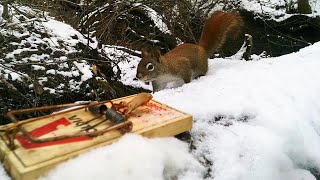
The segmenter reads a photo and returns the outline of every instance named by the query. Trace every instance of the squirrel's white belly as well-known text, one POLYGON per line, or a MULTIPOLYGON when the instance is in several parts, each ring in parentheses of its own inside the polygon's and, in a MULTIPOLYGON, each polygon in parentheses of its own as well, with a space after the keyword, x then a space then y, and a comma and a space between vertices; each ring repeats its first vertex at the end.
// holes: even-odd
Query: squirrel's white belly
POLYGON ((165 87, 168 88, 174 88, 182 86, 184 83, 183 79, 179 77, 167 74, 168 75, 162 75, 158 77, 156 81, 157 81, 157 83, 164 85, 165 83, 165 87))

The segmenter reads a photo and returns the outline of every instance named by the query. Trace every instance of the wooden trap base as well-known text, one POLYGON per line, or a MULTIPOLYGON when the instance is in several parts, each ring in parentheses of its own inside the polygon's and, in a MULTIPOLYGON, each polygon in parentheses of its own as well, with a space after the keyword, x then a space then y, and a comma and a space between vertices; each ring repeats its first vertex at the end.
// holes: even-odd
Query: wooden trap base
MULTIPOLYGON (((52 142, 36 143, 30 141, 20 133, 16 136, 15 141, 16 149, 10 150, 7 145, 5 136, 0 133, 0 157, 5 168, 14 180, 33 180, 47 172, 58 164, 71 158, 95 148, 110 144, 122 136, 121 132, 117 130, 112 131, 97 137, 81 137, 65 139, 52 142)), ((146 105, 138 108, 132 112, 129 119, 133 124, 132 133, 136 133, 148 137, 164 137, 173 136, 191 129, 192 125, 192 116, 172 108, 153 100, 146 105)), ((84 109, 80 109, 60 115, 44 119, 23 125, 23 127, 31 133, 33 137, 42 138, 53 137, 65 134, 70 134, 81 131, 84 131, 83 128, 98 123, 99 119, 95 122, 85 123, 87 121, 95 117, 95 116, 84 109)), ((122 101, 126 102, 131 100, 136 95, 113 100, 116 103, 122 101)), ((96 127, 96 131, 110 126, 108 121, 96 127)), ((103 116, 101 120, 105 118, 103 116)))

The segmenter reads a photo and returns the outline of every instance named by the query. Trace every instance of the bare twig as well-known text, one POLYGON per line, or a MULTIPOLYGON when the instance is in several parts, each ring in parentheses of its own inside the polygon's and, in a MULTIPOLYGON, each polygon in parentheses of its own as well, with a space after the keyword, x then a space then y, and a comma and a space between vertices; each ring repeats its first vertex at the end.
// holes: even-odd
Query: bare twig
POLYGON ((24 24, 30 22, 38 21, 39 22, 43 22, 46 20, 41 20, 38 18, 31 18, 33 19, 29 19, 22 22, 17 22, 9 24, 4 24, 4 27, 7 28, 18 25, 24 24))
POLYGON ((8 89, 13 91, 15 93, 19 95, 25 99, 26 101, 32 105, 34 104, 25 96, 20 92, 17 88, 7 81, 3 74, 0 74, 0 78, 1 82, 5 84, 8 89))
MULTIPOLYGON (((109 57, 103 57, 107 59, 102 60, 96 59, 87 58, 83 58, 79 57, 80 58, 72 58, 65 60, 57 60, 59 61, 52 60, 48 60, 45 62, 35 62, 17 63, 12 63, 10 64, 15 66, 32 65, 50 65, 61 64, 66 62, 75 61, 80 61, 82 60, 96 62, 100 62, 104 63, 109 62, 113 63, 113 60, 109 59, 107 58, 109 57)), ((7 69, 9 68, 5 66, 4 65, 9 63, 4 62, 0 62, 1 67, 3 67, 3 66, 7 69)), ((18 73, 20 73, 17 71, 12 70, 14 69, 8 69, 18 73)), ((139 56, 139 54, 135 54, 138 56, 139 56)))
POLYGON ((20 14, 21 14, 30 19, 35 18, 35 16, 31 14, 26 13, 22 11, 13 5, 11 3, 10 7, 11 7, 20 14))
POLYGON ((78 70, 81 75, 85 75, 83 73, 79 68, 76 63, 76 62, 73 61, 72 63, 77 70, 78 70))

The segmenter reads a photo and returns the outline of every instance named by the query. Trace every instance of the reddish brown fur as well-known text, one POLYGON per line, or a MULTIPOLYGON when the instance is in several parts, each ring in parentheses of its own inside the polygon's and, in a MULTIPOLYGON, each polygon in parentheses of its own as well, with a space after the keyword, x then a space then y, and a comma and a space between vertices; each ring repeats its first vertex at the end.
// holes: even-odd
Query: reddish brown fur
MULTIPOLYGON (((186 74, 193 73, 188 71, 188 69, 193 70, 198 74, 196 75, 203 75, 207 72, 208 68, 208 60, 207 62, 208 57, 206 52, 204 48, 198 45, 194 44, 185 43, 178 46, 170 51, 164 55, 161 59, 167 62, 163 62, 163 63, 168 65, 175 74, 186 74)), ((185 80, 190 82, 190 78, 182 78, 185 80)))
POLYGON ((242 27, 243 21, 242 23, 242 18, 236 13, 232 12, 232 13, 217 12, 213 14, 206 20, 206 21, 204 25, 200 40, 199 41, 199 45, 205 48, 208 54, 208 56, 212 56, 213 51, 221 47, 224 43, 228 35, 229 36, 236 37, 239 33, 242 27))
POLYGON ((169 82, 178 81, 182 79, 184 83, 188 83, 193 79, 206 74, 208 70, 208 57, 210 57, 214 51, 222 46, 228 36, 236 36, 239 32, 242 26, 242 18, 236 13, 230 13, 218 12, 211 15, 205 22, 199 44, 181 44, 162 56, 161 56, 159 51, 152 51, 150 52, 142 50, 142 58, 137 69, 137 77, 142 80, 148 82, 152 81, 153 91, 158 91, 164 89, 169 82), (153 66, 147 66, 151 64, 153 66), (152 67, 149 69, 146 67, 152 67))

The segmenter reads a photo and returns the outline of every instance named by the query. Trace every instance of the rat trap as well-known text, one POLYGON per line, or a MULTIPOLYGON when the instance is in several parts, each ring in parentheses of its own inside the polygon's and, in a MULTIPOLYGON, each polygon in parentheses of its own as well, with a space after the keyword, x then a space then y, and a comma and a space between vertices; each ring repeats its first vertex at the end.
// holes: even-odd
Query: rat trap
POLYGON ((58 164, 64 161, 95 148, 110 144, 119 138, 125 133, 136 133, 148 137, 164 137, 173 136, 191 129, 192 123, 192 116, 160 103, 151 99, 151 95, 146 92, 135 95, 109 101, 95 102, 88 102, 73 104, 66 104, 19 110, 8 112, 8 117, 12 120, 11 124, 0 126, 0 158, 5 168, 14 180, 33 180, 47 172, 58 164), (60 109, 67 108, 62 111, 56 112, 52 114, 24 120, 17 120, 16 115, 32 113, 38 111, 60 109))

